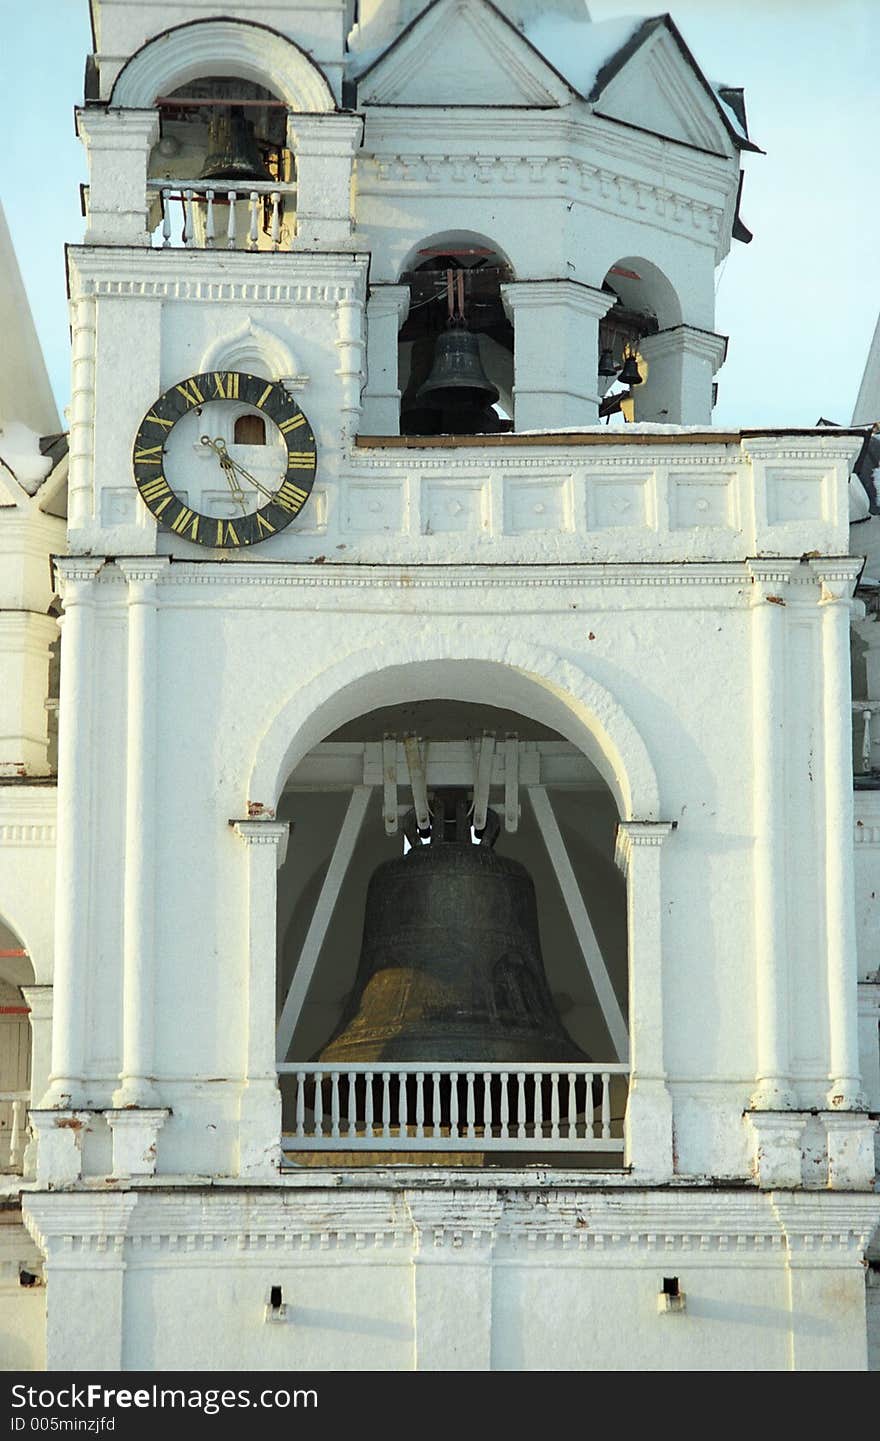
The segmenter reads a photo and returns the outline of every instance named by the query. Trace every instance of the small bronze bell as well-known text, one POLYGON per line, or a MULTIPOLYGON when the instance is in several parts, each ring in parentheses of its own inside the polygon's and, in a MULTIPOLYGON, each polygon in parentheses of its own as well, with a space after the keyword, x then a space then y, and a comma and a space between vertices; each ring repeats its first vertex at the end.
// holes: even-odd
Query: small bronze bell
POLYGON ((643 378, 640 373, 636 357, 630 350, 625 356, 623 366, 619 374, 618 378, 621 383, 630 387, 643 383, 643 378))
POLYGON ((214 109, 209 122, 208 152, 199 180, 270 181, 272 177, 263 164, 255 138, 252 124, 246 118, 241 106, 223 107, 214 109))
POLYGON ((489 409, 499 398, 499 392, 485 374, 481 361, 478 337, 459 322, 449 326, 437 340, 431 373, 416 393, 416 404, 441 410, 455 410, 468 408, 489 409))
POLYGON ((501 826, 492 811, 479 846, 472 843, 466 793, 435 792, 430 844, 422 844, 411 821, 408 833, 413 843, 407 855, 379 865, 369 883, 361 954, 354 990, 338 1028, 317 1059, 326 1064, 387 1061, 580 1062, 588 1060, 563 1027, 554 1008, 541 956, 534 885, 526 869, 514 860, 496 855, 491 846, 501 826))
POLYGON ((606 347, 602 349, 598 366, 598 374, 603 377, 611 377, 616 376, 618 372, 618 368, 614 361, 612 348, 606 347))

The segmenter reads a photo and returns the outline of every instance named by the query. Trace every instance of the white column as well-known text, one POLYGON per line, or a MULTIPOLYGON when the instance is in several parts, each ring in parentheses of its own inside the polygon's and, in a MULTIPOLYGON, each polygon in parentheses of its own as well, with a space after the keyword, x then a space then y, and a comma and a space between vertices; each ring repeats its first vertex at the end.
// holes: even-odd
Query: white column
POLYGON ((364 321, 365 309, 363 299, 351 286, 337 303, 337 335, 336 344, 338 359, 336 373, 340 381, 340 404, 343 432, 347 435, 353 435, 359 427, 361 412, 361 396, 364 380, 364 356, 365 350, 364 321))
POLYGON ((517 431, 592 425, 598 422, 598 323, 615 302, 615 295, 568 280, 535 280, 501 286, 503 303, 514 328, 514 391, 515 427, 517 431))
POLYGON ((156 660, 158 617, 157 583, 169 562, 167 558, 116 561, 128 584, 127 718, 126 755, 123 964, 123 1046, 120 1085, 113 1097, 115 1107, 155 1106, 156 1092, 153 1082, 154 1049, 156 783, 157 749, 156 660))
POLYGON ((81 1101, 85 1058, 85 1010, 90 952, 88 895, 90 878, 93 679, 96 646, 94 606, 97 599, 97 578, 104 559, 71 557, 55 561, 64 611, 62 621, 58 796, 57 807, 57 858, 52 1065, 49 1087, 41 1103, 45 1108, 68 1107, 81 1101))
POLYGON ((363 397, 361 432, 368 435, 399 435, 401 392, 399 386, 398 359, 398 334, 409 310, 410 292, 408 285, 376 285, 371 287, 367 308, 367 382, 363 397))
POLYGON ((290 824, 263 820, 241 820, 234 822, 234 830, 247 847, 247 952, 246 1021, 243 1031, 244 1051, 242 1062, 244 1081, 240 1105, 239 1174, 256 1176, 277 1173, 281 1130, 281 1100, 275 1064, 276 990, 277 939, 276 934, 277 872, 285 860, 290 824))
POLYGON ((790 1076, 789 991, 785 881, 786 854, 784 765, 785 609, 783 592, 787 584, 790 566, 779 562, 752 561, 749 566, 752 576, 752 702, 753 866, 756 1033, 756 1088, 751 1102, 756 1110, 788 1110, 796 1105, 790 1076))
POLYGON ((89 244, 145 245, 147 241, 147 197, 146 184, 150 151, 159 139, 160 127, 158 110, 94 110, 90 108, 76 110, 77 133, 87 149, 89 170, 88 215, 85 242, 89 244))
POLYGON ((615 859, 627 880, 629 987, 630 1080, 626 1120, 626 1162, 640 1179, 651 1183, 669 1180, 673 1174, 672 1102, 667 1084, 664 1048, 662 847, 675 827, 670 823, 623 822, 619 823, 615 859))
POLYGON ((72 378, 69 444, 68 496, 68 526, 74 532, 90 520, 93 510, 93 479, 96 345, 96 300, 94 294, 81 294, 71 302, 72 378))
POLYGON ((635 388, 635 421, 688 425, 711 424, 713 378, 726 357, 727 337, 686 325, 681 325, 641 339, 638 349, 648 367, 642 385, 635 388))
POLYGON ((354 156, 361 144, 363 122, 360 116, 337 114, 295 114, 288 118, 288 144, 295 154, 297 186, 297 249, 308 248, 311 244, 326 245, 350 242, 353 226, 352 179, 354 156))
POLYGON ((819 563, 813 567, 821 583, 824 742, 827 982, 828 988, 830 1084, 827 1100, 831 1109, 860 1110, 866 1108, 859 1075, 858 1034, 858 977, 855 920, 853 783, 849 620, 852 591, 861 563, 847 559, 830 566, 819 563))

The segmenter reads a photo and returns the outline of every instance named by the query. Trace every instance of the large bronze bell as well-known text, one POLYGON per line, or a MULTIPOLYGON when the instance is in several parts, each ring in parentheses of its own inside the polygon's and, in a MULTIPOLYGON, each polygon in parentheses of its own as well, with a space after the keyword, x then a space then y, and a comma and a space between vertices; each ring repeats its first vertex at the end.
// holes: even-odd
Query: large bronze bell
POLYGON ((416 404, 440 410, 455 410, 467 408, 488 409, 499 399, 499 392, 486 375, 481 362, 478 337, 459 323, 454 323, 441 334, 436 345, 431 372, 416 394, 416 404))
POLYGON ((514 860, 496 855, 491 847, 500 825, 492 811, 480 845, 472 844, 466 795, 462 791, 435 793, 431 840, 424 845, 411 824, 409 834, 415 842, 406 856, 380 864, 369 882, 362 947, 355 986, 337 1031, 316 1059, 326 1064, 386 1061, 578 1062, 588 1060, 566 1033, 554 1009, 541 957, 534 886, 526 869, 514 860))
POLYGON ((199 180, 219 180, 268 181, 272 178, 262 161, 252 125, 247 119, 241 106, 221 106, 213 110, 209 123, 208 153, 199 180))

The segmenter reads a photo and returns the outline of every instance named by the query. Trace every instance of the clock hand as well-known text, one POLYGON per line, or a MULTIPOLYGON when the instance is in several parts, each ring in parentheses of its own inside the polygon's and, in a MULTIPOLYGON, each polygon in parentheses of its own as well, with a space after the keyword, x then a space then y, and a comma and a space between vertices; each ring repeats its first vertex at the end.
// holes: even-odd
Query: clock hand
POLYGON ((269 489, 264 485, 254 476, 231 457, 227 454, 228 463, 231 467, 246 480, 270 500, 275 500, 277 492, 269 489))
POLYGON ((231 492, 233 498, 241 507, 243 516, 247 514, 244 492, 236 483, 233 467, 233 462, 226 449, 225 443, 219 436, 214 440, 204 434, 200 439, 202 444, 212 449, 218 457, 223 473, 231 492))

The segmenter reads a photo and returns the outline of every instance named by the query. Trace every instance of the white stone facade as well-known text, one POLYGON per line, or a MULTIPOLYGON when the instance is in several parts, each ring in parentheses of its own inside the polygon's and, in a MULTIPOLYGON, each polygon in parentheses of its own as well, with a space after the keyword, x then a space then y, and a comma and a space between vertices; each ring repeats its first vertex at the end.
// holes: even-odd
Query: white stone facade
MULTIPOLYGON (((0 914, 33 966, 31 1140, 8 1201, 22 1207, 9 1265, 43 1262, 45 1342, 26 1294, 27 1364, 61 1370, 285 1369, 292 1323, 301 1369, 866 1369, 869 1354, 865 1260, 879 1218, 873 1138, 880 1109, 874 887, 880 821, 872 790, 853 791, 849 620, 862 560, 850 556, 850 473, 862 443, 855 432, 712 430, 712 379, 726 348, 714 331, 714 268, 731 244, 743 140, 664 22, 648 31, 589 98, 529 43, 529 23, 544 11, 591 32, 572 4, 517 6, 513 25, 483 0, 439 0, 418 18, 403 5, 365 5, 347 52, 353 7, 339 3, 211 5, 100 2, 91 93, 78 121, 91 163, 86 241, 69 252, 73 356, 66 550, 36 524, 26 548, 0 515, 4 551, 50 554, 63 614, 57 803, 55 784, 0 787, 0 914), (419 1150, 417 1131, 366 1155, 334 1109, 322 1155, 308 1154, 282 1062, 305 1065, 334 1027, 354 975, 366 878, 376 859, 401 853, 398 805, 420 795, 406 728, 432 716, 425 784, 463 783, 505 815, 500 843, 535 874, 547 972, 572 1034, 612 1079, 604 1150, 574 1145, 532 1153, 419 1150), (155 398, 190 376, 230 370, 280 382, 307 414, 319 448, 317 482, 300 515, 279 534, 234 553, 195 544, 155 524, 132 480, 132 439, 155 398), (402 436, 397 334, 410 314, 407 276, 423 251, 485 241, 510 263, 501 299, 514 333, 512 431, 466 435, 402 436), (288 110, 287 142, 296 162, 296 234, 276 226, 280 189, 254 192, 263 230, 252 248, 207 246, 209 195, 194 179, 181 205, 202 209, 185 246, 163 244, 148 194, 160 132, 159 100, 185 85, 231 74, 270 90, 288 110), (630 427, 600 428, 599 345, 615 267, 655 325, 638 343, 646 379, 630 427), (674 1275, 685 1300, 673 1309, 657 1296, 674 1275)), ((178 458, 180 503, 220 520, 228 513, 215 462, 194 433, 178 458)), ((15 646, 3 703, 29 695, 15 646)), ((210 415, 234 452, 236 407, 210 415)))

